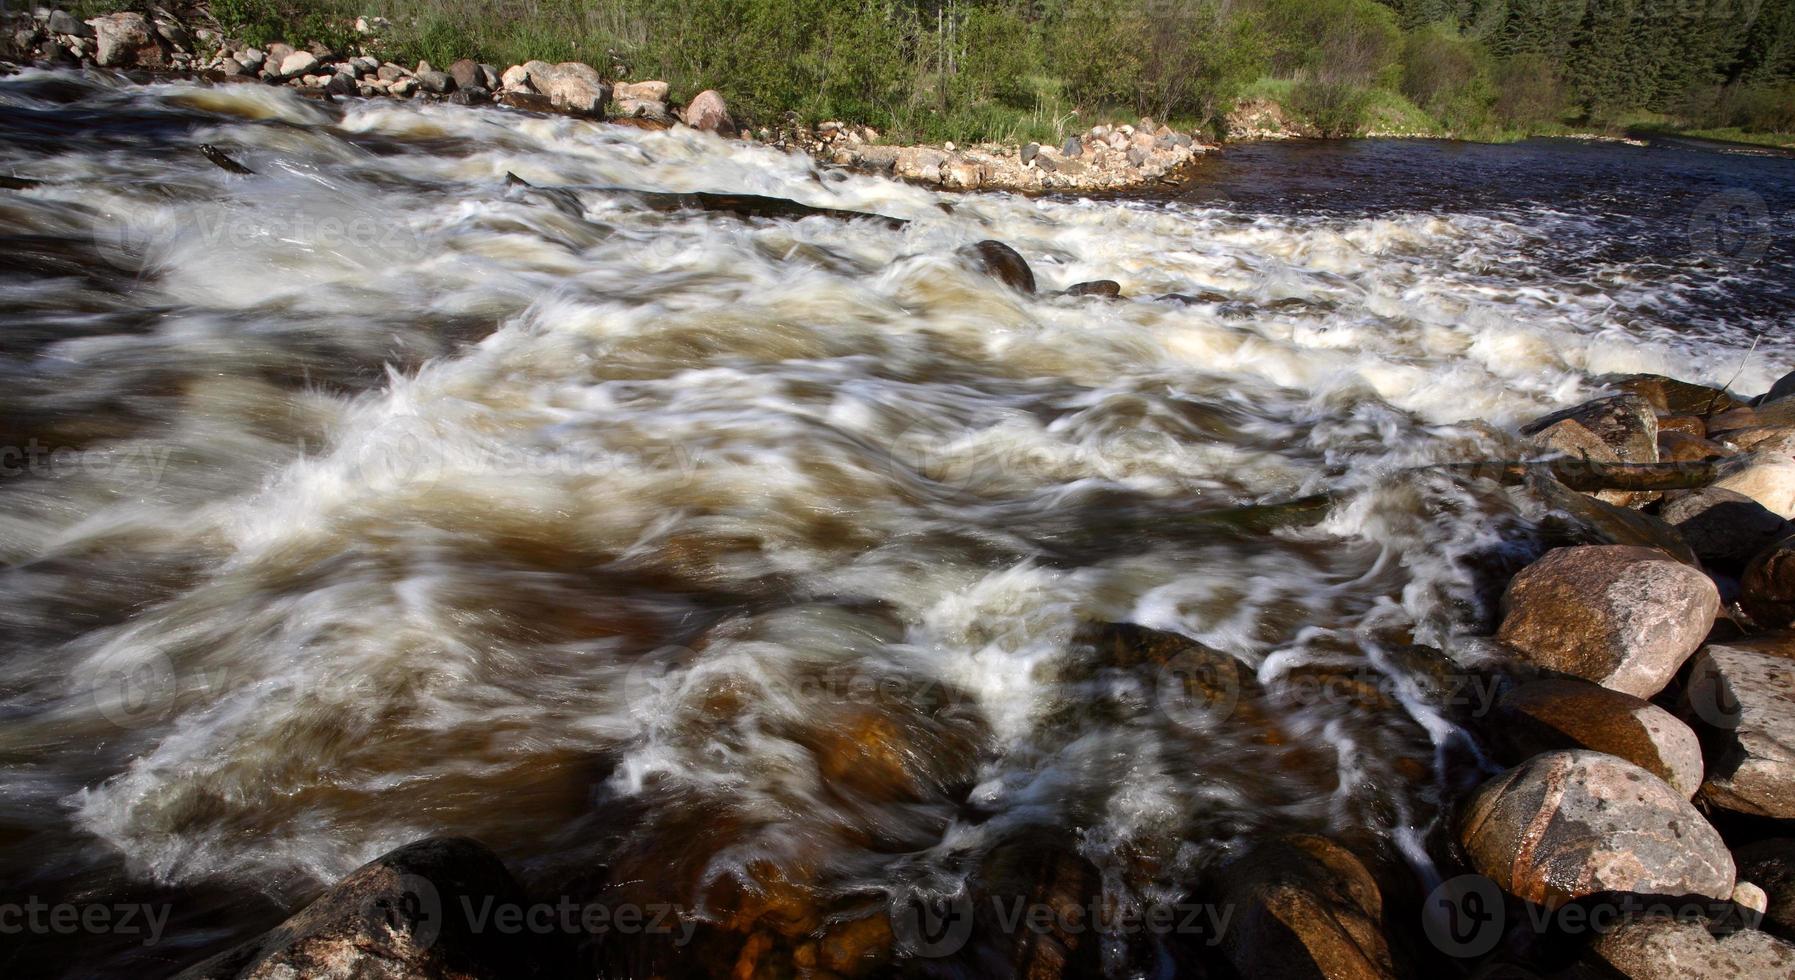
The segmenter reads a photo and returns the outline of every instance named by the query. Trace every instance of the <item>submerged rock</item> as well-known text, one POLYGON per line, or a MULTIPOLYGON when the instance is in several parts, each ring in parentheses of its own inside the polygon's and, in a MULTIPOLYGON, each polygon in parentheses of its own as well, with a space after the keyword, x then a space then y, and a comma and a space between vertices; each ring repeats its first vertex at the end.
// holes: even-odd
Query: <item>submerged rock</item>
POLYGON ((1795 635, 1779 635, 1705 646, 1693 660, 1681 708, 1703 737, 1708 766, 1701 797, 1710 804, 1733 812, 1782 819, 1795 818, 1795 635))
POLYGON ((1383 902, 1377 883, 1357 857, 1332 840, 1303 834, 1263 844, 1221 869, 1221 907, 1233 909, 1233 922, 1221 934, 1221 948, 1240 976, 1324 980, 1366 980, 1397 975, 1384 931, 1383 902))
POLYGON ((1655 549, 1623 546, 1581 546, 1554 550, 1512 579, 1502 601, 1505 615, 1497 636, 1537 665, 1645 699, 1659 692, 1705 638, 1721 605, 1716 585, 1699 571, 1655 549))
POLYGON ((1066 295, 1077 296, 1096 296, 1106 298, 1119 298, 1121 294, 1120 289, 1120 284, 1112 280, 1096 280, 1076 284, 1064 290, 1066 295))
POLYGON ((410 978, 498 978, 525 975, 530 958, 529 933, 476 928, 464 909, 523 905, 523 895, 503 864, 479 843, 463 838, 430 838, 397 849, 366 864, 270 932, 181 972, 179 980, 282 980, 293 977, 410 978))
POLYGON ((1540 753, 1565 749, 1587 749, 1614 755, 1650 771, 1688 799, 1700 789, 1704 772, 1701 746, 1694 731, 1669 712, 1639 698, 1581 680, 1550 678, 1525 683, 1502 695, 1488 729, 1504 760, 1515 765, 1540 753))
POLYGON ((1578 898, 1610 891, 1672 896, 1698 895, 1721 900, 1729 898, 1735 885, 1733 861, 1719 835, 1684 797, 1650 772, 1617 757, 1584 749, 1544 753, 1486 783, 1469 801, 1459 821, 1458 837, 1476 870, 1515 896, 1552 909, 1578 898))

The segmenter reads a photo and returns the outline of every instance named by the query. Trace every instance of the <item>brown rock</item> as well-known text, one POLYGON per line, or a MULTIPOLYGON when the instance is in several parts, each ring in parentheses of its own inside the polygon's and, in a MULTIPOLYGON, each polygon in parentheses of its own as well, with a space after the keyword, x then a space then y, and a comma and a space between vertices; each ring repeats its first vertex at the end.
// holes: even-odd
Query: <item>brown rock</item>
POLYGON ((1758 626, 1768 629, 1785 629, 1795 626, 1795 536, 1766 545, 1749 560, 1741 580, 1740 606, 1758 626))
POLYGON ((164 43, 143 15, 128 11, 101 15, 85 21, 93 28, 96 35, 96 62, 102 66, 120 67, 163 68, 168 63, 164 43))
POLYGON ((720 94, 713 90, 706 90, 694 97, 685 110, 682 119, 688 126, 698 130, 732 136, 736 129, 729 115, 726 102, 720 94))
POLYGON ((1003 283, 1026 294, 1036 293, 1036 282, 1031 269, 1021 255, 1005 243, 994 240, 986 240, 961 250, 962 254, 971 259, 977 268, 1003 283))
POLYGON ((178 975, 181 980, 285 980, 292 977, 394 978, 494 978, 521 975, 529 970, 530 952, 523 934, 509 934, 493 928, 478 931, 464 909, 523 904, 523 896, 504 865, 480 844, 464 838, 430 838, 399 848, 363 866, 269 933, 207 960, 178 975))
POLYGON ((1667 432, 1680 432, 1699 439, 1706 439, 1707 427, 1703 419, 1696 415, 1659 415, 1657 419, 1658 430, 1661 436, 1667 432))
POLYGON ((1066 295, 1077 296, 1095 296, 1112 299, 1119 298, 1121 294, 1119 283, 1112 280, 1098 280, 1079 283, 1069 287, 1064 291, 1066 295))
POLYGON ((1681 431, 1665 430, 1658 434, 1659 458, 1665 462, 1698 462, 1703 460, 1730 456, 1734 453, 1723 445, 1681 431))
POLYGON ((1583 546, 1555 549, 1512 579, 1502 601, 1506 613, 1497 637, 1543 668, 1582 678, 1646 699, 1660 691, 1705 638, 1721 605, 1718 590, 1704 574, 1654 549, 1623 546, 1583 546))
POLYGON ((454 81, 456 89, 464 89, 476 86, 484 87, 484 81, 479 64, 471 59, 463 58, 450 65, 448 69, 448 73, 454 81))
POLYGON ((1489 877, 1510 894, 1553 909, 1578 898, 1610 891, 1672 896, 1699 895, 1724 900, 1731 896, 1735 881, 1732 859, 1719 835, 1683 796, 1645 769, 1613 756, 1584 749, 1544 753, 1484 784, 1466 805, 1457 834, 1476 871, 1489 877))
POLYGON ((1639 374, 1596 378, 1597 382, 1646 399, 1658 414, 1707 416, 1714 412, 1723 412, 1742 403, 1723 390, 1657 375, 1639 374))
POLYGON ((613 97, 620 100, 629 99, 647 102, 666 102, 671 89, 667 82, 651 80, 638 82, 619 82, 614 88, 613 97))
POLYGON ((1503 761, 1514 765, 1541 753, 1564 749, 1588 749, 1616 756, 1652 772, 1688 799, 1701 787, 1703 768, 1701 747, 1694 731, 1665 710, 1638 698, 1578 679, 1542 679, 1521 685, 1502 695, 1488 729, 1503 761))
POLYGON ((1795 978, 1795 946, 1754 929, 1743 929, 1724 936, 1715 936, 1703 920, 1685 921, 1667 918, 1647 918, 1629 921, 1596 937, 1590 947, 1592 957, 1626 980, 1739 980, 1743 978, 1795 978))
POLYGON ((1355 856, 1330 839, 1304 835, 1265 843, 1220 870, 1223 906, 1234 909, 1234 920, 1221 936, 1221 948, 1241 977, 1347 980, 1396 976, 1384 929, 1382 896, 1374 879, 1355 856))
POLYGON ((1706 646, 1693 659, 1680 710, 1703 737, 1707 771, 1701 794, 1706 803, 1737 813, 1781 819, 1795 818, 1795 634, 1781 634, 1706 646))

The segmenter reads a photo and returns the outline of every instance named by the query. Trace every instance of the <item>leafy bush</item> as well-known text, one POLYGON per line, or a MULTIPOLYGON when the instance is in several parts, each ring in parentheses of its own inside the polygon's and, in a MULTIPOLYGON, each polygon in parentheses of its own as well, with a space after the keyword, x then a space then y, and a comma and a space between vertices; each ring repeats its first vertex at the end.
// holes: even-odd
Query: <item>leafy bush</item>
POLYGON ((1459 36, 1453 28, 1434 25, 1409 35, 1404 46, 1401 91, 1418 106, 1455 132, 1474 132, 1487 125, 1490 107, 1495 98, 1494 87, 1490 79, 1487 55, 1476 42, 1459 36))
POLYGON ((1291 108, 1307 120, 1317 135, 1327 137, 1341 137, 1354 135, 1362 131, 1370 98, 1364 87, 1344 82, 1330 82, 1308 79, 1294 86, 1291 93, 1291 108))
POLYGON ((1556 120, 1564 106, 1564 91, 1557 65, 1544 55, 1524 53, 1511 56, 1497 67, 1495 78, 1496 93, 1492 109, 1498 120, 1509 127, 1526 128, 1556 120))

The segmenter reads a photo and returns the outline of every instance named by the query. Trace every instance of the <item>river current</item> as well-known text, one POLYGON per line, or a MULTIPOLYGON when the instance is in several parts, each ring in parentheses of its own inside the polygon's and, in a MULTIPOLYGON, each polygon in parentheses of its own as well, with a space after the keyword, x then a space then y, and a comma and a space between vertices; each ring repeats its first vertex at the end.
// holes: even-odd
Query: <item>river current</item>
MULTIPOLYGON (((673 906, 718 949, 764 933, 776 950, 975 889, 1010 853, 1071 855, 1105 908, 1175 903, 1232 853, 1270 833, 1329 833, 1374 864, 1405 915, 1434 880, 1446 801, 1482 770, 1456 718, 1485 691, 1442 682, 1478 662, 1504 575, 1542 548, 1544 509, 1519 492, 1412 470, 1434 462, 1519 458, 1516 424, 1600 393, 1602 375, 1645 371, 1757 393, 1790 368, 1795 159, 1693 146, 1538 141, 1506 147, 1394 141, 1239 146, 1198 165, 1191 186, 1167 196, 1090 199, 941 194, 686 130, 655 132, 490 109, 351 99, 332 106, 276 87, 150 84, 32 69, 1 79, 0 188, 0 902, 151 903, 171 910, 162 935, 25 936, 14 974, 160 976, 256 933, 372 856, 429 834, 467 834, 495 849, 535 894, 673 906), (1227 658, 1225 693, 1194 698, 1177 664, 1116 654, 1112 623, 1177 634, 1227 658), (750 193, 899 220, 773 219, 647 205, 629 191, 750 193), (1028 297, 983 274, 960 250, 989 238, 1020 251, 1043 287, 1028 297), (1335 492, 1320 522, 1274 527, 1204 515, 1335 492), (1056 294, 1093 278, 1120 282, 1121 301, 1056 294), (204 143, 253 172, 216 167, 204 143)), ((1165 936, 1109 934, 1097 943, 1109 976, 1164 975, 1177 960, 1165 936)), ((982 932, 929 971, 986 976, 1003 942, 982 932)))

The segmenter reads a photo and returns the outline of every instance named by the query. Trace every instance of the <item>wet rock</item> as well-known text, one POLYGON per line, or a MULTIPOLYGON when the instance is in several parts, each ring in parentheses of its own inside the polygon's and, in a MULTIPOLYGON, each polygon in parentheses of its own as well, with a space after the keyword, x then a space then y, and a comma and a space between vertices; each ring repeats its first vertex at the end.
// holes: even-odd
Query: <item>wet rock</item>
POLYGON ((1700 416, 1683 414, 1658 414, 1657 424, 1660 437, 1669 432, 1679 432, 1700 439, 1706 439, 1707 427, 1705 422, 1700 416))
POLYGON ((120 12, 91 18, 86 23, 92 27, 96 41, 96 63, 108 67, 129 67, 160 68, 167 64, 160 37, 154 34, 150 24, 142 15, 134 12, 120 12))
POLYGON ((1749 977, 1795 977, 1795 945, 1750 928, 1719 936, 1713 935, 1705 921, 1664 918, 1644 918, 1625 923, 1596 937, 1589 948, 1591 957, 1626 980, 1730 980, 1749 977))
POLYGON ((1686 564, 1698 566, 1699 560, 1688 544, 1674 528, 1658 517, 1609 503, 1596 496, 1577 492, 1550 478, 1536 473, 1529 475, 1526 486, 1557 515, 1567 520, 1579 544, 1634 545, 1657 549, 1686 564))
POLYGON ((1773 542, 1750 559, 1741 578, 1740 606, 1757 626, 1769 629, 1785 629, 1795 626, 1795 538, 1773 542))
MULTIPOLYGON (((1089 861, 1077 854, 1072 842, 1044 832, 1033 832, 998 845, 982 860, 975 885, 975 935, 995 944, 1002 964, 993 964, 979 974, 1031 978, 1099 976, 1099 926, 1089 921, 1089 913, 1101 891, 1101 874, 1089 861), (1017 908, 1047 910, 1053 914, 1045 923, 1003 922, 1002 912, 1017 908)), ((906 922, 899 923, 900 940, 913 943, 915 927, 906 922)))
POLYGON ((455 79, 447 72, 432 70, 417 72, 416 79, 423 89, 434 94, 442 95, 454 91, 456 87, 455 79))
POLYGON ((475 105, 485 103, 491 99, 491 91, 479 84, 465 87, 458 87, 447 97, 450 103, 460 105, 475 105))
POLYGON ((53 34, 92 39, 97 36, 94 28, 62 9, 54 9, 47 20, 47 28, 53 34))
POLYGON ((530 958, 523 931, 511 934, 492 928, 477 931, 464 909, 524 903, 517 885, 501 862, 477 842, 462 838, 431 838, 399 848, 364 865, 274 930, 178 974, 181 980, 274 980, 291 977, 402 978, 420 977, 493 978, 526 974, 530 958))
POLYGON ((1080 283, 1069 287, 1064 291, 1066 295, 1077 296, 1095 296, 1114 299, 1120 297, 1120 284, 1112 280, 1098 280, 1080 283))
POLYGON ((1723 390, 1657 375, 1638 374, 1634 375, 1613 375, 1596 378, 1597 382, 1646 399, 1658 414, 1704 416, 1741 406, 1741 402, 1723 390))
POLYGON ((1670 462, 1695 462, 1713 458, 1727 457, 1733 454, 1731 450, 1715 442, 1677 430, 1661 430, 1658 435, 1659 461, 1670 462))
POLYGON ((528 91, 507 90, 498 96, 497 101, 502 105, 521 110, 542 113, 551 113, 557 110, 548 96, 528 91))
POLYGON ((1735 573, 1783 532, 1787 522, 1744 494, 1717 487, 1708 487, 1683 494, 1665 504, 1659 515, 1677 530, 1702 562, 1711 567, 1735 573))
POLYGON ((1487 730, 1503 762, 1515 765, 1544 752, 1566 749, 1588 749, 1617 756, 1651 772, 1687 799, 1700 789, 1704 770, 1701 747, 1694 731, 1667 711, 1644 700, 1582 680, 1553 678, 1528 682, 1510 690, 1499 699, 1487 730))
POLYGON ((319 64, 318 58, 309 51, 295 51, 288 54, 278 63, 277 72, 278 76, 283 79, 297 78, 315 70, 319 64))
POLYGON ((970 258, 980 270, 1003 283, 1026 294, 1033 294, 1036 290, 1036 282, 1031 269, 1021 255, 1005 243, 994 240, 986 240, 961 251, 970 258))
POLYGON ((339 72, 332 75, 325 85, 325 91, 333 95, 350 96, 355 96, 359 94, 359 86, 353 75, 346 72, 339 72))
POLYGON ((1657 461, 1657 422, 1651 404, 1640 396, 1625 394, 1596 400, 1545 416, 1520 428, 1520 432, 1544 450, 1605 462, 1649 463, 1657 461))
POLYGON ((451 64, 448 69, 448 73, 453 80, 457 89, 462 89, 483 84, 479 64, 471 59, 463 58, 451 64))
POLYGON ((1757 501, 1774 514, 1786 518, 1795 518, 1795 461, 1786 456, 1768 453, 1759 453, 1753 455, 1740 469, 1715 481, 1714 486, 1738 492, 1757 501))
POLYGON ((1795 818, 1795 634, 1781 634, 1706 646, 1693 659, 1680 710, 1702 737, 1706 756, 1706 775, 1701 795, 1708 804, 1737 813, 1781 819, 1795 818))
POLYGON ((733 134, 735 129, 729 115, 726 102, 720 94, 713 90, 705 90, 694 97, 685 109, 681 119, 687 125, 697 130, 727 135, 733 134))
POLYGON ((1683 796, 1645 769, 1616 757, 1584 749, 1543 753, 1486 783, 1468 802, 1458 823, 1458 837, 1475 869, 1515 896, 1553 909, 1578 898, 1610 891, 1672 896, 1697 895, 1723 900, 1730 897, 1735 883, 1733 861, 1719 835, 1683 796))
POLYGON ((1221 907, 1233 909, 1233 922, 1221 933, 1221 948, 1240 976, 1342 980, 1395 977, 1395 971, 1384 931, 1382 895, 1374 879, 1358 858, 1333 841, 1305 834, 1260 845, 1219 871, 1222 884, 1221 907))
POLYGON ((1781 377, 1758 401, 1758 405, 1781 400, 1795 394, 1795 371, 1781 377))
POLYGON ((1654 549, 1624 546, 1583 546, 1555 549, 1512 579, 1502 601, 1505 615, 1497 637, 1541 667, 1588 680, 1647 699, 1660 691, 1705 638, 1721 605, 1717 588, 1703 573, 1654 549))
POLYGON ((666 102, 670 93, 670 87, 667 82, 655 80, 636 82, 619 82, 614 89, 614 98, 620 101, 628 99, 646 102, 666 102))
POLYGON ((1759 887, 1765 898, 1764 917, 1759 928, 1785 939, 1795 940, 1795 838, 1770 838, 1745 845, 1734 850, 1738 877, 1759 887))

